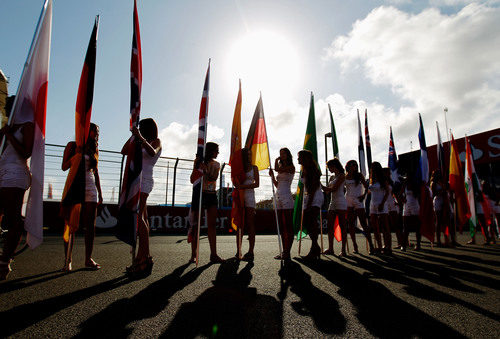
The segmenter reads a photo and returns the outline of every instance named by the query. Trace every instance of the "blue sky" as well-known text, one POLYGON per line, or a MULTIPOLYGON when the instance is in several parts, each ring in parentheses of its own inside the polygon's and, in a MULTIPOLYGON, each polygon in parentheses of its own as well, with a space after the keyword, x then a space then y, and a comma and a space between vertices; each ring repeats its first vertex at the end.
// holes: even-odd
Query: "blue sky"
MULTIPOLYGON (((197 116, 208 58, 212 58, 212 71, 209 112, 209 138, 221 144, 220 162, 227 161, 232 117, 237 94, 238 78, 243 77, 243 134, 244 138, 261 89, 262 91, 272 157, 285 145, 296 154, 303 142, 311 90, 315 94, 320 160, 324 157, 323 135, 328 131, 327 103, 331 104, 336 122, 342 162, 356 157, 356 109, 368 109, 374 160, 387 164, 389 125, 393 126, 397 153, 410 150, 410 140, 416 148, 418 126, 417 113, 421 111, 426 129, 428 144, 435 143, 435 121, 439 122, 442 134, 446 135, 442 108, 449 107, 448 124, 458 138, 500 126, 500 54, 500 33, 498 0, 472 3, 457 0, 403 1, 157 1, 139 1, 138 7, 142 36, 143 72, 142 117, 152 117, 157 121, 164 146, 163 155, 191 158, 195 152, 197 116), (283 64, 254 64, 247 68, 240 64, 238 69, 231 68, 236 55, 265 63, 268 53, 275 53, 283 64), (253 42, 254 50, 234 50, 243 40, 253 42), (273 77, 280 66, 291 70, 278 79, 273 77), (253 34, 268 42, 260 47, 259 41, 244 39, 253 34), (280 55, 283 50, 290 51, 291 57, 280 55), (282 50, 274 50, 275 46, 283 42, 282 50)), ((95 15, 100 14, 95 91, 92 120, 101 126, 100 148, 118 150, 128 137, 129 80, 133 1, 115 0, 97 1, 54 0, 46 138, 49 143, 64 144, 73 138, 75 101, 80 73, 95 15)), ((10 79, 9 92, 15 92, 42 3, 41 0, 3 0, 0 5, 2 41, 0 68, 10 79)))

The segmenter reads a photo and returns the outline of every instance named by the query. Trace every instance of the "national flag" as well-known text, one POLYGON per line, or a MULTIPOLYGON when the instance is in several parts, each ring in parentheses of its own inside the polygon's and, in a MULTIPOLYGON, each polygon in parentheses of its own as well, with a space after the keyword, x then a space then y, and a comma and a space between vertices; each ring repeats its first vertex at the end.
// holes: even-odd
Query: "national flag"
POLYGON ((459 229, 461 233, 463 227, 468 221, 471 216, 469 205, 467 198, 466 190, 465 185, 465 178, 464 178, 460 159, 457 146, 453 137, 451 134, 450 157, 449 168, 449 181, 450 189, 454 192, 457 209, 457 213, 459 222, 459 229))
POLYGON ((258 166, 259 171, 270 167, 270 163, 268 147, 267 135, 262 100, 262 96, 260 96, 250 127, 247 137, 245 145, 246 148, 251 149, 252 157, 252 165, 258 166))
MULTIPOLYGON (((127 158, 123 180, 121 193, 119 199, 119 211, 117 227, 117 238, 134 247, 136 243, 139 212, 140 191, 142 167, 142 148, 140 143, 132 136, 128 149, 127 158)), ((136 0, 134 0, 133 27, 130 80, 131 87, 130 108, 130 128, 138 126, 140 118, 142 79, 142 59, 140 31, 136 0)))
MULTIPOLYGON (((229 165, 231 166, 231 177, 233 184, 240 184, 244 182, 245 178, 245 172, 243 168, 241 153, 241 109, 242 103, 241 80, 239 82, 239 88, 233 120, 231 135, 231 149, 229 165)), ((243 227, 242 226, 244 221, 244 190, 239 190, 234 187, 232 194, 231 225, 235 231, 243 227)))
POLYGON ((371 167, 372 161, 371 150, 371 146, 369 133, 367 115, 367 109, 365 109, 365 139, 366 151, 367 163, 368 171, 371 167))
POLYGON ((388 153, 388 166, 390 170, 391 174, 391 178, 393 182, 399 182, 398 167, 398 163, 397 154, 395 148, 394 140, 393 138, 392 127, 391 125, 390 130, 389 150, 388 153))
POLYGON ((360 118, 359 114, 359 110, 357 110, 358 126, 358 150, 359 168, 364 177, 366 177, 365 155, 365 151, 364 150, 362 133, 361 126, 360 118))
POLYGON ((432 242, 434 241, 435 227, 434 228, 435 218, 433 209, 432 194, 428 186, 429 171, 428 163, 427 150, 423 125, 420 113, 419 116, 419 122, 420 126, 418 135, 421 152, 420 155, 419 168, 417 176, 420 183, 421 190, 420 205, 421 234, 432 242))
POLYGON ((331 127, 331 132, 332 144, 334 156, 335 157, 339 159, 339 150, 336 133, 333 116, 332 113, 331 108, 329 103, 328 105, 330 117, 331 127))
POLYGON ((25 216, 24 227, 27 232, 26 242, 32 250, 43 242, 43 192, 44 170, 45 136, 46 111, 51 39, 52 13, 52 0, 46 0, 43 6, 20 81, 9 119, 9 126, 30 122, 34 123, 34 130, 32 154, 29 160, 29 167, 31 174, 31 187, 25 195, 25 216))
POLYGON ((436 120, 437 138, 437 154, 438 166, 440 171, 443 178, 446 179, 447 174, 446 171, 445 157, 443 143, 442 144, 439 128, 438 123, 436 120))
POLYGON ((342 240, 342 235, 341 228, 339 223, 338 216, 335 217, 334 228, 334 238, 338 241, 336 242, 341 242, 342 240))
POLYGON ((490 211, 488 199, 485 196, 482 191, 478 176, 475 169, 472 152, 472 147, 469 138, 465 137, 466 148, 465 177, 465 183, 471 216, 469 220, 470 232, 471 237, 475 236, 476 229, 479 221, 477 216, 476 205, 477 199, 479 198, 483 212, 485 217, 486 225, 483 225, 485 230, 491 223, 491 213, 487 213, 490 211))
MULTIPOLYGON (((303 149, 311 151, 311 152, 316 163, 318 162, 317 149, 316 129, 315 120, 314 97, 311 91, 310 107, 304 142, 303 149)), ((306 235, 305 229, 302 230, 302 234, 299 234, 301 221, 303 200, 303 194, 304 186, 301 180, 299 179, 294 204, 293 220, 294 232, 297 236, 298 240, 306 235)), ((302 169, 300 172, 299 178, 303 177, 302 176, 302 169)))
POLYGON ((98 15, 95 20, 88 46, 80 79, 76 103, 75 116, 75 141, 77 148, 81 148, 81 152, 75 154, 71 160, 71 164, 63 192, 61 203, 65 223, 64 236, 64 241, 69 242, 69 233, 75 233, 79 227, 82 204, 85 202, 86 170, 84 155, 84 145, 86 144, 89 132, 93 101, 97 42, 99 19, 98 15))

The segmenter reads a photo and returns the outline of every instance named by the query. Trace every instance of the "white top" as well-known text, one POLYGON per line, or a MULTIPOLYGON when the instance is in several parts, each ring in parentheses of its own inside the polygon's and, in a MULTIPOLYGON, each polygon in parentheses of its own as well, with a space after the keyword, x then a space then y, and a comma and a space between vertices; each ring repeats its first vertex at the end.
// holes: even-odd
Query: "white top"
MULTIPOLYGON (((344 185, 341 184, 336 190, 331 192, 331 198, 329 208, 329 210, 346 210, 347 208, 347 204, 346 199, 344 195, 344 185)), ((332 187, 336 184, 339 179, 339 177, 335 176, 332 175, 329 180, 329 182, 328 187, 332 187)))
POLYGON ((420 208, 419 203, 417 199, 412 191, 405 188, 405 192, 406 200, 403 207, 403 216, 419 215, 419 210, 420 208))
POLYGON ((349 207, 353 207, 358 209, 360 208, 364 208, 364 207, 363 203, 358 198, 362 195, 362 191, 363 185, 360 180, 360 182, 356 185, 356 183, 354 179, 346 179, 345 182, 346 191, 345 196, 348 206, 349 207))
POLYGON ((142 179, 145 180, 151 180, 153 177, 153 170, 154 166, 159 158, 161 154, 162 149, 161 149, 157 152, 155 156, 151 157, 143 147, 142 152, 142 179))
POLYGON ((306 178, 302 176, 301 181, 302 181, 304 185, 303 206, 305 208, 307 208, 309 203, 309 199, 312 199, 310 207, 317 207, 321 208, 322 205, 324 200, 323 193, 319 185, 313 195, 308 192, 306 187, 306 178))
MULTIPOLYGON (((255 195, 254 190, 253 188, 249 188, 244 190, 245 207, 255 208, 255 195)), ((254 179, 254 170, 253 165, 250 170, 250 171, 246 172, 245 175, 245 180, 242 185, 246 185, 253 184, 255 180, 254 179)))
POLYGON ((369 188, 370 193, 371 191, 370 212, 372 214, 383 214, 387 213, 387 204, 384 203, 384 207, 382 211, 377 210, 379 206, 382 202, 384 197, 387 192, 385 188, 380 185, 381 184, 377 182, 375 183, 370 185, 369 188))
MULTIPOLYGON (((19 168, 28 169, 27 163, 27 159, 24 159, 16 150, 9 141, 6 141, 6 145, 5 149, 3 153, 0 157, 0 168, 7 168, 5 167, 14 168, 19 168)), ((21 131, 23 127, 19 127, 14 133, 13 136, 15 139, 21 142, 23 136, 21 131)))
POLYGON ((277 184, 277 195, 281 197, 286 197, 284 196, 292 195, 291 190, 291 186, 294 176, 295 173, 282 172, 277 174, 276 178, 277 184))

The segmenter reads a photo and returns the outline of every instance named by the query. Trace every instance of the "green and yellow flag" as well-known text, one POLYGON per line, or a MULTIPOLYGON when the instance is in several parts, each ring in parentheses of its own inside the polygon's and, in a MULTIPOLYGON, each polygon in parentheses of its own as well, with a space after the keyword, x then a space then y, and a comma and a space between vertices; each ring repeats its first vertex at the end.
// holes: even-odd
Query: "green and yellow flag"
MULTIPOLYGON (((310 107, 308 120, 304 142, 303 149, 311 151, 311 152, 316 163, 318 162, 315 119, 314 98, 313 94, 311 91, 310 107)), ((304 186, 300 179, 302 175, 302 171, 301 169, 294 205, 293 220, 294 232, 297 236, 298 240, 306 235, 305 229, 303 229, 301 234, 297 234, 300 232, 300 227, 302 211, 303 193, 304 186)))

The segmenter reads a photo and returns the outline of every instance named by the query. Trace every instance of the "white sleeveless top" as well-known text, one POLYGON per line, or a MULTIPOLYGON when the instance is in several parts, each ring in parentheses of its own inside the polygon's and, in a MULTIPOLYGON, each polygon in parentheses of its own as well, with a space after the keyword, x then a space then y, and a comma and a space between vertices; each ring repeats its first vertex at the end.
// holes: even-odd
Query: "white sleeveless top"
MULTIPOLYGON (((15 149, 10 142, 6 141, 6 146, 2 155, 0 155, 0 187, 9 187, 20 188, 25 190, 31 185, 31 177, 26 158, 25 160, 15 149)), ((20 127, 14 132, 13 137, 19 141, 23 137, 21 131, 22 127, 20 127)))
POLYGON ((412 191, 405 188, 405 191, 406 201, 403 206, 403 216, 412 216, 419 215, 420 208, 419 203, 412 191))
POLYGON ((291 185, 294 177, 294 173, 282 172, 276 176, 277 185, 277 189, 276 204, 277 209, 293 209, 294 207, 293 199, 291 191, 291 185))
POLYGON ((147 194, 151 193, 154 185, 153 172, 154 165, 155 165, 161 154, 162 148, 157 152, 155 156, 151 157, 143 147, 142 150, 142 163, 141 192, 147 194))
POLYGON ((386 201, 387 208, 388 212, 398 212, 399 210, 394 197, 392 193, 393 193, 392 186, 390 185, 388 185, 388 197, 386 201))
POLYGON ((359 200, 359 196, 363 195, 362 194, 362 190, 363 186, 361 182, 361 180, 356 186, 355 180, 353 179, 346 179, 345 182, 346 191, 345 196, 347 203, 347 207, 349 208, 353 208, 357 209, 364 208, 363 202, 359 200))
MULTIPOLYGON (((344 210, 344 212, 347 208, 347 203, 346 199, 344 195, 344 185, 340 185, 335 191, 331 192, 331 198, 328 210, 344 210)), ((329 187, 333 187, 336 183, 338 179, 338 177, 332 175, 329 180, 329 184, 328 185, 329 187)), ((344 182, 345 184, 345 179, 344 182)))
MULTIPOLYGON (((253 187, 252 189, 245 189, 244 191, 245 207, 255 208, 255 195, 253 187)), ((250 171, 246 172, 245 175, 245 180, 242 185, 246 185, 254 183, 254 172, 253 165, 250 170, 250 171)))
POLYGON ((379 211, 378 207, 381 204, 386 193, 386 190, 380 185, 381 184, 377 182, 369 186, 369 190, 371 193, 370 210, 370 214, 387 214, 388 212, 387 205, 385 202, 382 211, 379 211))
POLYGON ((94 170, 90 168, 90 156, 86 154, 84 156, 85 162, 85 166, 86 170, 85 175, 85 202, 98 202, 98 194, 95 179, 95 175, 94 170))

